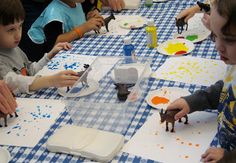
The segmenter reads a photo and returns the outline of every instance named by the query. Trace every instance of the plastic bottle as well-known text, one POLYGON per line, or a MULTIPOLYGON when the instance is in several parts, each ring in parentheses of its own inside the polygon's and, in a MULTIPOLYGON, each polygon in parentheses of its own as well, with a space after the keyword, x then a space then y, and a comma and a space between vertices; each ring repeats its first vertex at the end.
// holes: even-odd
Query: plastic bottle
POLYGON ((145 0, 145 6, 150 7, 153 5, 153 0, 145 0))
POLYGON ((125 37, 124 40, 124 44, 123 48, 124 56, 126 57, 126 61, 128 62, 132 62, 132 61, 135 57, 135 49, 133 44, 132 46, 131 39, 130 37, 125 37))
POLYGON ((156 48, 157 46, 157 29, 154 23, 154 20, 153 19, 149 19, 147 22, 146 32, 147 38, 147 46, 150 48, 156 48))

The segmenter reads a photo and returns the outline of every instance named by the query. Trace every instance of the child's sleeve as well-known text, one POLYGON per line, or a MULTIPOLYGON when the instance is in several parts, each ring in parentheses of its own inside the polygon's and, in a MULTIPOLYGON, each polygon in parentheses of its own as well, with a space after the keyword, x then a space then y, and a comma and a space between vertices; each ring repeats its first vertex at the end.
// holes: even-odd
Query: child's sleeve
POLYGON ((190 112, 199 111, 201 111, 207 109, 217 109, 217 107, 219 103, 220 94, 222 90, 224 84, 222 80, 221 80, 212 85, 204 90, 199 90, 193 93, 192 95, 183 97, 187 102, 190 108, 190 112))
POLYGON ((46 65, 47 65, 47 63, 51 60, 47 57, 47 53, 45 53, 45 54, 38 62, 34 62, 29 65, 30 75, 34 76, 32 75, 34 75, 46 65))
POLYGON ((9 87, 13 92, 14 94, 23 93, 27 93, 29 94, 34 93, 29 91, 29 87, 37 77, 35 76, 25 76, 18 74, 17 74, 14 72, 11 71, 7 73, 5 77, 4 75, 4 80, 9 87))

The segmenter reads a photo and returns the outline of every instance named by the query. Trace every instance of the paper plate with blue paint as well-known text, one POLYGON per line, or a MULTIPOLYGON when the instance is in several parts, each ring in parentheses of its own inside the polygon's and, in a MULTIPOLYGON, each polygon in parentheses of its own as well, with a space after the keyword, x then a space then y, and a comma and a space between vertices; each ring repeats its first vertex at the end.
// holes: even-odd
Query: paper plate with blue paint
POLYGON ((191 41, 184 39, 170 39, 172 40, 168 40, 161 44, 157 47, 157 51, 162 54, 172 56, 178 56, 185 55, 191 53, 194 49, 194 45, 191 41))
POLYGON ((99 83, 96 81, 92 79, 88 79, 88 86, 83 86, 82 83, 76 84, 78 85, 72 88, 73 89, 65 87, 59 88, 58 89, 58 94, 62 95, 60 96, 69 97, 80 97, 89 95, 97 91, 99 87, 99 83))
POLYGON ((9 151, 5 149, 1 148, 0 149, 0 163, 8 163, 11 159, 11 157, 9 151))

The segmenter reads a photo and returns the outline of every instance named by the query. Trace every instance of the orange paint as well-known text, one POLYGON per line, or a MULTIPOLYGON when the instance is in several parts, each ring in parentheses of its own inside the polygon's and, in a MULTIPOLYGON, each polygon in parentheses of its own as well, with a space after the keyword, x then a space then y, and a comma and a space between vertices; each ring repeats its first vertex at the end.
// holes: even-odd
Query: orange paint
POLYGON ((186 155, 185 157, 186 159, 190 157, 186 155))
POLYGON ((190 146, 192 146, 192 143, 187 144, 190 146))
POLYGON ((201 146, 199 144, 195 144, 196 148, 197 147, 201 146))
POLYGON ((155 105, 161 104, 165 104, 169 102, 169 99, 162 97, 156 96, 152 98, 151 102, 155 105))

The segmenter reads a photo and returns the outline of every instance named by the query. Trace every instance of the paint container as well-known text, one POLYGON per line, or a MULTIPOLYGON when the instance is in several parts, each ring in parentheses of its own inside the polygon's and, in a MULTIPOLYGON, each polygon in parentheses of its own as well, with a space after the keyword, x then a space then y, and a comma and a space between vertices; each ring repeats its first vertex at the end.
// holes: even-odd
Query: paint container
POLYGON ((134 46, 131 42, 131 38, 129 37, 125 37, 124 40, 123 52, 124 54, 126 63, 132 63, 135 58, 135 50, 134 46))
POLYGON ((147 22, 146 32, 147 42, 147 46, 150 48, 156 48, 157 46, 157 29, 156 27, 153 19, 149 19, 147 22))

